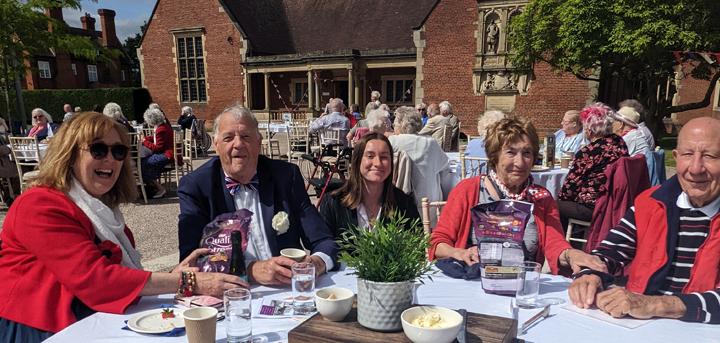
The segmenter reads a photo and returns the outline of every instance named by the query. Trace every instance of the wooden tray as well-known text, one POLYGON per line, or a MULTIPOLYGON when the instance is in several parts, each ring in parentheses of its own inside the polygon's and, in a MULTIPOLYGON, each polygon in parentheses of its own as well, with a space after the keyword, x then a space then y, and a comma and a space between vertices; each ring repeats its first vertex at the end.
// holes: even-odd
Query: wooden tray
MULTIPOLYGON (((357 322, 357 311, 354 307, 343 322, 328 322, 318 313, 289 332, 289 343, 333 342, 348 343, 383 342, 411 342, 402 331, 394 333, 384 333, 368 330, 357 322)), ((517 321, 512 319, 473 313, 468 313, 466 338, 468 343, 521 343, 525 341, 516 339, 517 329, 517 321)))

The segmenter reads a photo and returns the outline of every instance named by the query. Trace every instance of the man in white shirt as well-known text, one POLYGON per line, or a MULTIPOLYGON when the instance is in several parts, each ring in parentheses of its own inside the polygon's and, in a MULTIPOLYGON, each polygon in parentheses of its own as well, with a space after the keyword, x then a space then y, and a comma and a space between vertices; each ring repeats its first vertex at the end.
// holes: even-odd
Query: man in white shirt
MULTIPOLYGON (((346 137, 351 128, 349 119, 344 116, 342 112, 344 111, 345 107, 342 100, 338 98, 330 100, 330 106, 332 113, 323 115, 312 123, 310 127, 310 133, 315 133, 320 130, 328 130, 339 129, 340 138, 339 136, 340 142, 345 147, 349 145, 346 137)), ((322 144, 328 144, 333 142, 325 141, 322 144)))
POLYGON ((218 156, 181 179, 178 191, 181 212, 179 218, 179 247, 181 260, 199 246, 203 228, 221 214, 246 209, 253 213, 245 256, 249 281, 264 284, 274 284, 291 283, 290 267, 295 261, 279 255, 280 250, 287 248, 302 248, 300 242, 313 253, 304 260, 314 263, 317 275, 332 269, 337 265, 337 253, 332 235, 308 197, 299 168, 294 164, 269 159, 260 155, 262 137, 257 128, 257 121, 250 111, 239 105, 227 108, 215 119, 213 140, 218 156), (277 225, 278 217, 287 216, 286 225, 277 225))
POLYGON ((65 112, 64 119, 63 117, 63 122, 64 122, 70 119, 74 114, 74 113, 70 104, 65 104, 63 108, 63 109, 65 112))

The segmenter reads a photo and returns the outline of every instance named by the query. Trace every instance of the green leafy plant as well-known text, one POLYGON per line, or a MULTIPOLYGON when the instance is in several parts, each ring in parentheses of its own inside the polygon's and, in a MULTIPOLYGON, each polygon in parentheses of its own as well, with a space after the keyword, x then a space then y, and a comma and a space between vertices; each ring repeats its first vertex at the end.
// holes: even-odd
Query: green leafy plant
POLYGON ((400 214, 396 212, 387 219, 376 222, 376 231, 356 229, 345 231, 337 242, 341 250, 339 261, 347 264, 347 266, 355 269, 354 275, 366 280, 376 282, 399 282, 420 280, 425 276, 432 280, 428 273, 436 273, 430 269, 433 263, 427 260, 426 249, 430 248, 430 235, 425 234, 422 227, 417 219, 410 223, 408 218, 404 218, 404 214, 400 214))

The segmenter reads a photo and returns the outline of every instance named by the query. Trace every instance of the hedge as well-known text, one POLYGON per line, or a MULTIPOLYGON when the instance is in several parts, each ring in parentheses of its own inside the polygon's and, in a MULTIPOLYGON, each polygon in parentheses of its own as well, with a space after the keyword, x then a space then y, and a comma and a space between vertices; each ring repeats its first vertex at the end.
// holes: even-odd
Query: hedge
MULTIPOLYGON (((35 108, 42 108, 51 115, 55 123, 61 123, 64 116, 63 105, 68 103, 74 108, 79 106, 85 111, 90 111, 96 104, 104 107, 106 103, 113 102, 119 104, 125 117, 130 121, 134 120, 143 121, 142 115, 152 101, 146 88, 132 88, 85 89, 47 90, 22 90, 27 123, 31 123, 31 111, 35 108)), ((16 110, 17 106, 14 91, 10 91, 11 109, 13 120, 18 120, 19 115, 16 110)), ((0 116, 8 119, 4 93, 0 98, 0 116)))

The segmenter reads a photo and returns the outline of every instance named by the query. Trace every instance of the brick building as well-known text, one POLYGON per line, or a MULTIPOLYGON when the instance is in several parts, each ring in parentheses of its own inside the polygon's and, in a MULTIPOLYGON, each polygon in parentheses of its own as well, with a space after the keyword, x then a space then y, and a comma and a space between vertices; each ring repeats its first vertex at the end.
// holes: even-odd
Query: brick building
MULTIPOLYGON (((153 98, 171 118, 176 118, 182 106, 191 105, 200 119, 211 119, 229 104, 239 100, 252 110, 261 120, 273 113, 297 109, 307 116, 316 115, 331 97, 341 97, 346 104, 357 103, 362 109, 369 100, 371 91, 381 91, 383 102, 392 106, 449 101, 462 123, 462 132, 474 136, 478 115, 490 109, 499 109, 516 116, 529 118, 544 135, 558 130, 563 113, 571 109, 579 109, 593 101, 613 98, 598 91, 603 87, 597 82, 582 81, 569 74, 558 75, 546 65, 538 65, 532 75, 515 75, 504 54, 513 50, 506 40, 504 28, 513 16, 522 13, 527 0, 362 0, 324 1, 274 0, 251 2, 232 0, 199 0, 192 3, 180 0, 158 0, 138 52, 144 84, 153 98)), ((679 81, 681 102, 690 101, 702 81, 684 79, 679 81)), ((714 112, 710 109, 694 111, 699 113, 714 112)))
MULTIPOLYGON (((107 66, 101 63, 93 62, 83 58, 77 57, 69 53, 53 51, 39 51, 34 55, 33 67, 38 68, 39 72, 35 73, 28 72, 27 76, 22 80, 22 88, 27 89, 87 89, 125 87, 132 87, 132 61, 123 48, 121 42, 117 39, 114 18, 116 12, 106 9, 99 9, 101 31, 95 30, 96 19, 87 14, 80 18, 83 28, 69 28, 69 33, 87 38, 96 40, 106 48, 120 50, 121 56, 112 59, 116 66, 107 66)), ((64 23, 62 8, 46 9, 46 15, 64 23)))

